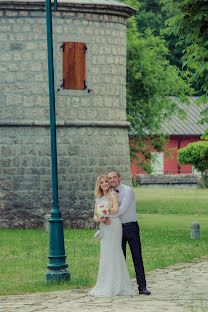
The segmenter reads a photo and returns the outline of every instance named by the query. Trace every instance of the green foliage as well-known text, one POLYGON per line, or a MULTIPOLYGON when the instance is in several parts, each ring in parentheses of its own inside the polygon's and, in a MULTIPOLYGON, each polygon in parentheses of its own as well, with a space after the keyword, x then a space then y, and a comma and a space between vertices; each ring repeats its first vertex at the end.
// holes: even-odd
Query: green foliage
MULTIPOLYGON (((198 124, 202 124, 203 125, 204 123, 208 123, 208 107, 205 107, 200 113, 202 117, 201 120, 198 121, 198 124)), ((206 129, 204 133, 201 137, 202 140, 208 140, 208 129, 206 129)))
POLYGON ((164 28, 164 23, 166 19, 166 12, 162 11, 162 6, 160 2, 160 0, 140 0, 140 8, 135 18, 136 18, 137 28, 140 33, 144 33, 147 28, 149 28, 153 31, 155 35, 159 36, 161 28, 164 28))
POLYGON ((208 187, 208 174, 205 173, 204 176, 204 184, 207 189, 208 187))
MULTIPOLYGON (((183 58, 183 66, 187 66, 191 71, 192 81, 196 83, 200 78, 203 83, 201 87, 203 94, 200 98, 199 103, 203 103, 205 104, 208 100, 208 31, 208 5, 207 0, 183 0, 179 1, 167 0, 163 0, 164 3, 166 3, 165 8, 167 10, 175 10, 176 14, 167 21, 169 27, 169 31, 175 35, 179 36, 180 40, 179 44, 185 43, 186 45, 183 58)), ((208 117, 208 112, 204 112, 204 116, 208 117)))
POLYGON ((176 45, 178 38, 174 34, 170 34, 165 31, 166 26, 165 25, 165 21, 172 16, 173 16, 174 12, 172 11, 167 11, 163 10, 163 6, 160 0, 145 0, 135 1, 128 0, 124 2, 138 9, 136 16, 135 14, 135 19, 137 27, 137 31, 142 34, 145 33, 146 29, 149 28, 155 36, 159 36, 163 33, 165 40, 165 44, 171 52, 167 55, 167 59, 169 60, 171 65, 176 65, 180 69, 182 68, 182 64, 181 59, 182 55, 182 51, 186 46, 182 46, 176 45))
MULTIPOLYGON (((200 138, 203 140, 208 140, 208 129, 206 129, 204 133, 200 138)), ((208 118, 207 117, 207 119, 208 119, 208 118)))
POLYGON ((196 169, 202 172, 203 172, 208 169, 208 141, 200 141, 192 143, 191 143, 187 145, 187 146, 183 148, 178 150, 178 162, 183 165, 185 164, 189 164, 193 165, 196 169))
POLYGON ((183 80, 179 71, 175 66, 170 65, 168 60, 166 58, 168 51, 165 45, 164 39, 153 35, 151 30, 147 29, 144 35, 139 34, 135 29, 135 24, 131 22, 131 26, 128 28, 127 53, 127 115, 131 125, 130 133, 133 134, 148 135, 157 133, 161 123, 165 119, 170 118, 173 113, 177 113, 177 104, 173 98, 168 97, 173 95, 179 98, 183 102, 188 101, 186 95, 190 90, 189 85, 183 80))
POLYGON ((137 151, 134 145, 131 149, 131 154, 132 158, 137 158, 139 164, 142 169, 149 173, 151 172, 150 164, 150 148, 154 149, 156 151, 162 151, 165 145, 165 141, 164 137, 160 139, 160 144, 153 142, 152 145, 148 150, 143 140, 156 135, 162 135, 161 130, 161 122, 165 119, 170 119, 173 114, 180 114, 181 112, 178 108, 177 103, 172 96, 179 99, 183 102, 188 102, 186 95, 191 95, 193 91, 190 87, 188 73, 181 70, 180 61, 182 46, 177 47, 180 51, 174 56, 173 51, 169 51, 168 47, 175 48, 176 37, 172 34, 168 35, 164 32, 166 19, 173 15, 173 11, 163 11, 160 0, 139 0, 122 0, 127 4, 137 9, 137 13, 127 21, 128 28, 127 29, 127 118, 131 125, 129 133, 132 136, 137 136, 137 151), (139 159, 134 152, 140 152, 145 158, 139 159), (179 68, 169 62, 174 64, 178 63, 179 68))
POLYGON ((201 171, 202 175, 203 182, 202 186, 204 186, 204 173, 208 168, 208 141, 200 141, 192 143, 191 143, 187 145, 187 146, 183 148, 178 150, 178 162, 183 165, 186 164, 190 164, 194 166, 197 170, 201 171))
MULTIPOLYGON (((165 119, 171 118, 172 114, 180 114, 175 98, 179 98, 183 102, 188 102, 186 95, 191 92, 190 86, 185 78, 176 66, 172 66, 167 59, 169 52, 165 44, 165 40, 160 36, 155 36, 149 28, 142 34, 138 32, 135 16, 128 21, 127 38, 127 120, 132 124, 128 133, 132 136, 137 135, 137 152, 141 152, 145 157, 139 160, 139 163, 145 171, 150 173, 151 169, 149 165, 150 153, 147 149, 143 140, 158 134, 162 135, 160 128, 161 122, 165 119), (172 94, 176 97, 169 98, 172 94)), ((161 139, 153 140, 151 148, 157 151, 162 151, 165 144, 165 140, 162 136, 161 139)), ((136 156, 132 148, 131 149, 132 157, 136 156)))

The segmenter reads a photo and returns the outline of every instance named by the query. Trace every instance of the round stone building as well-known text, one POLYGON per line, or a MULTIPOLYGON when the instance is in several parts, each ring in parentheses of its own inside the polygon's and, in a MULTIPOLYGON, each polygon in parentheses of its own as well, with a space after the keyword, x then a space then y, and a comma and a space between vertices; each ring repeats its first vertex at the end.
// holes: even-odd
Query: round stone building
MULTIPOLYGON (((111 0, 58 0, 58 11, 53 12, 53 34, 56 108, 57 142, 59 193, 59 205, 64 221, 64 226, 74 228, 93 227, 92 219, 94 208, 94 189, 96 177, 101 174, 105 174, 113 168, 120 171, 124 183, 131 185, 128 133, 128 124, 126 120, 126 19, 134 13, 134 9, 124 4, 111 0)), ((14 0, 0 2, 0 178, 0 227, 11 228, 36 228, 43 225, 44 216, 50 212, 52 207, 51 157, 47 53, 45 0, 14 0)))

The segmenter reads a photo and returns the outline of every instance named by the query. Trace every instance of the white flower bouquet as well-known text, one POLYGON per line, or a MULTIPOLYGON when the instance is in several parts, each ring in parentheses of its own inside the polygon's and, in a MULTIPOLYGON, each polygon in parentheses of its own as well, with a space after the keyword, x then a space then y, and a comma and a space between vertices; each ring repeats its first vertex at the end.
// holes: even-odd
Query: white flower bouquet
POLYGON ((101 205, 97 207, 97 215, 99 218, 103 218, 108 216, 110 212, 110 211, 109 207, 104 205, 101 205))
MULTIPOLYGON (((103 205, 99 205, 98 204, 96 213, 99 218, 104 218, 108 217, 108 216, 110 212, 110 210, 108 206, 103 205)), ((101 228, 95 233, 94 237, 94 241, 99 241, 103 236, 103 232, 101 228)))

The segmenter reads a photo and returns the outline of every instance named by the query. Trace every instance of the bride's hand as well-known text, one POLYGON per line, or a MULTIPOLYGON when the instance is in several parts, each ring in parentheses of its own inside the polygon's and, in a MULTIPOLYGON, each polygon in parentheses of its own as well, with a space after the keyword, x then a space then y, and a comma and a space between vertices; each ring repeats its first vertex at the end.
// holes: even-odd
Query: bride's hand
POLYGON ((106 219, 106 217, 102 217, 104 218, 100 218, 100 222, 103 223, 105 223, 106 219))
POLYGON ((106 225, 110 225, 111 223, 111 222, 110 218, 106 217, 105 219, 106 219, 104 223, 106 225))

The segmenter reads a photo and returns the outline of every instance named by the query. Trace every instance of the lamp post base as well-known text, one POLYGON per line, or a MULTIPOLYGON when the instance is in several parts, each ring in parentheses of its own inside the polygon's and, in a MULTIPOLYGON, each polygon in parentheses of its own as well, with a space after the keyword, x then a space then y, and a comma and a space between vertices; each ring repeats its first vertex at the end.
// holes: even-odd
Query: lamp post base
POLYGON ((65 270, 49 270, 46 274, 46 282, 56 282, 69 281, 71 279, 71 275, 69 271, 65 270))

